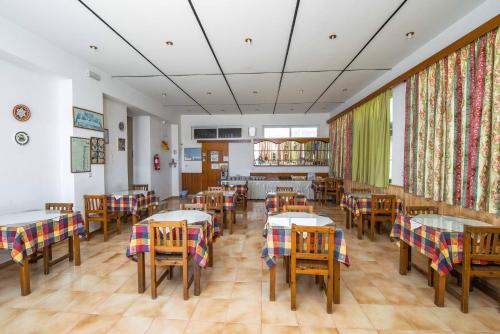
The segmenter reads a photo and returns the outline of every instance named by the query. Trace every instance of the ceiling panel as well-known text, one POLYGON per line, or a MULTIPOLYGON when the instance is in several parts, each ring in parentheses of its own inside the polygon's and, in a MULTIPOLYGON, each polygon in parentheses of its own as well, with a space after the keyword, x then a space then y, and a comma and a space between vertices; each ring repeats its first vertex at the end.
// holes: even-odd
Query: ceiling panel
POLYGON ((202 105, 225 104, 232 104, 234 101, 222 76, 215 76, 211 75, 209 76, 195 76, 175 77, 173 80, 178 84, 202 105))
POLYGON ((237 104, 225 104, 221 105, 205 105, 205 107, 210 113, 215 114, 223 114, 221 115, 228 114, 240 114, 240 113, 236 105, 237 104))
POLYGON ((284 73, 283 80, 279 98, 279 103, 312 103, 328 85, 339 72, 335 71, 330 72, 316 72, 284 73))
POLYGON ((342 74, 339 78, 329 89, 322 97, 318 102, 338 102, 345 101, 354 95, 360 90, 376 79, 384 73, 384 71, 374 71, 366 70, 364 71, 347 71, 342 74))
POLYGON ((166 106, 166 109, 172 111, 176 112, 180 114, 201 114, 205 115, 208 113, 200 107, 196 105, 197 106, 191 106, 187 105, 187 106, 180 105, 176 105, 174 106, 166 106))
POLYGON ((317 103, 307 112, 310 113, 329 113, 337 107, 343 103, 317 103))
POLYGON ((216 73, 220 72, 194 16, 187 0, 143 0, 139 2, 135 0, 84 0, 87 4, 111 25, 122 34, 143 53, 165 72, 169 74, 197 74, 216 73), (172 46, 167 46, 166 41, 174 42, 172 46))
POLYGON ((342 70, 355 55, 400 4, 402 0, 386 0, 382 1, 364 0, 349 1, 341 0, 316 0, 312 1, 301 1, 296 24, 286 68, 287 71, 298 70, 342 70), (333 40, 328 39, 331 34, 336 34, 337 38, 333 40))
POLYGON ((420 0, 416 1, 408 1, 355 61, 350 68, 386 68, 394 66, 413 52, 426 43, 485 0, 474 0, 460 1, 458 6, 456 0, 420 0), (406 39, 406 33, 411 31, 415 32, 413 39, 406 39))
POLYGON ((1 8, 0 15, 18 24, 51 42, 65 50, 85 60, 89 63, 104 70, 113 75, 126 72, 131 75, 158 74, 156 70, 127 45, 83 6, 77 1, 57 0, 35 1, 25 0, 7 1, 0 1, 1 8), (98 50, 94 51, 89 48, 90 44, 98 46, 98 50))
POLYGON ((287 114, 300 113, 304 113, 306 110, 311 104, 312 103, 281 103, 277 104, 275 113, 278 114, 287 114))
POLYGON ((244 104, 240 105, 240 106, 242 110, 243 114, 272 114, 273 112, 274 103, 269 103, 267 104, 244 104))
POLYGON ((279 82, 280 74, 272 73, 268 73, 266 74, 250 74, 228 75, 227 78, 237 98, 239 104, 274 103, 275 100, 279 82))
POLYGON ((296 2, 292 0, 210 0, 193 0, 193 3, 222 67, 225 72, 265 72, 281 71, 285 54, 296 2), (250 46, 243 41, 248 37, 252 38, 253 42, 250 46))

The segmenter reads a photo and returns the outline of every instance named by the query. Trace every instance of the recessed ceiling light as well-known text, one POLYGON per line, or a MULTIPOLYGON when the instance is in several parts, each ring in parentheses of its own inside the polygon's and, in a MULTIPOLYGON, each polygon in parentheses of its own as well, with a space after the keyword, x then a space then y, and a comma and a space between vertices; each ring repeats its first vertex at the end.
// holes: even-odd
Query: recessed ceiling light
POLYGON ((408 39, 412 39, 414 37, 415 33, 416 32, 411 31, 411 32, 406 33, 406 38, 408 39))
POLYGON ((331 34, 330 36, 329 34, 329 39, 332 40, 336 39, 337 37, 337 35, 335 34, 331 34))
POLYGON ((302 90, 301 88, 298 92, 299 94, 303 94, 304 92, 303 88, 302 90))
POLYGON ((253 94, 258 94, 258 91, 255 91, 254 89, 253 94))
POLYGON ((99 48, 95 45, 90 45, 89 48, 95 51, 99 50, 97 49, 99 48))
POLYGON ((348 90, 349 89, 346 88, 342 89, 342 92, 347 92, 348 90))
POLYGON ((246 37, 248 38, 245 38, 244 42, 246 43, 244 44, 251 45, 252 43, 252 38, 246 37))
POLYGON ((290 111, 294 111, 294 108, 290 108, 290 111))
POLYGON ((161 95, 164 97, 168 96, 167 95, 166 91, 165 93, 164 91, 161 95))
POLYGON ((188 110, 186 111, 191 112, 193 110, 188 110))
POLYGON ((322 107, 322 110, 326 110, 326 107, 322 107))
POLYGON ((213 94, 209 91, 205 93, 208 95, 209 95, 213 94))
POLYGON ((260 109, 256 108, 255 111, 260 111, 260 109))
POLYGON ((173 46, 173 42, 171 41, 166 41, 166 45, 169 46, 173 46))
POLYGON ((223 112, 226 110, 222 109, 219 111, 223 112))

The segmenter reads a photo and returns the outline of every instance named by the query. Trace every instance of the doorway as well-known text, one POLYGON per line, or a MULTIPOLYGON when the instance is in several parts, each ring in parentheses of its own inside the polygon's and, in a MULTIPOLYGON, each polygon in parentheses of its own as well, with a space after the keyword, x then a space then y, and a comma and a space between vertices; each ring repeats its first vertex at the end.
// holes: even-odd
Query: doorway
POLYGON ((219 166, 220 164, 228 161, 224 161, 224 157, 228 157, 228 142, 218 142, 215 141, 211 142, 202 142, 202 189, 207 190, 211 186, 220 186, 220 175, 221 171, 219 166))
POLYGON ((127 117, 127 136, 128 148, 127 153, 128 175, 128 189, 132 189, 132 187, 134 183, 134 172, 133 167, 134 169, 133 156, 133 118, 131 117, 127 117))

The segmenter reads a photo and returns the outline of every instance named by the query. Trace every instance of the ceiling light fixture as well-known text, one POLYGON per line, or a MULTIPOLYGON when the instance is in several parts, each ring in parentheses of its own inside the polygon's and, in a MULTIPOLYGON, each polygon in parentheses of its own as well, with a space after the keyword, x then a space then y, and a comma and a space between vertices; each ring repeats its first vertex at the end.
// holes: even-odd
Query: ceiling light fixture
POLYGON ((246 37, 248 38, 245 38, 244 42, 246 43, 244 44, 251 45, 252 43, 252 38, 246 37))
POLYGON ((258 94, 258 91, 255 91, 254 89, 253 94, 258 94))
POLYGON ((168 96, 167 95, 166 91, 165 93, 164 91, 161 95, 164 97, 168 96))
POLYGON ((209 91, 205 93, 208 95, 209 95, 213 94, 209 91))
POLYGON ((298 92, 299 94, 303 94, 304 92, 303 88, 302 90, 301 88, 298 92))
POLYGON ((222 109, 219 111, 223 112, 226 110, 222 109))
POLYGON ((90 45, 89 48, 95 51, 99 50, 97 49, 99 48, 95 45, 90 45))
POLYGON ((260 111, 260 109, 256 108, 255 111, 260 111))
POLYGON ((166 45, 169 46, 173 46, 173 42, 171 41, 166 41, 166 45))
POLYGON ((290 108, 290 111, 294 111, 294 108, 290 108))
POLYGON ((416 32, 411 31, 411 32, 406 33, 406 38, 408 39, 412 39, 414 37, 415 33, 416 32))
POLYGON ((342 89, 342 92, 347 92, 348 90, 349 89, 346 88, 342 89))
POLYGON ((332 40, 336 39, 337 37, 337 35, 335 34, 331 34, 330 36, 329 34, 329 39, 332 40))

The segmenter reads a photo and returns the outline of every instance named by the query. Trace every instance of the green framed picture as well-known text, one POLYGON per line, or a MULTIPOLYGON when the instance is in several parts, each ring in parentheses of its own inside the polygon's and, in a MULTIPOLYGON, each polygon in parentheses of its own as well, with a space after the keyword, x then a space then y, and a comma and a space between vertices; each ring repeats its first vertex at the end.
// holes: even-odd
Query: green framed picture
POLYGON ((75 137, 71 137, 71 173, 82 173, 91 172, 91 158, 90 139, 88 138, 75 137))

